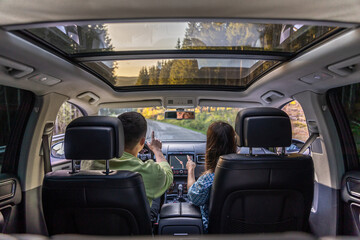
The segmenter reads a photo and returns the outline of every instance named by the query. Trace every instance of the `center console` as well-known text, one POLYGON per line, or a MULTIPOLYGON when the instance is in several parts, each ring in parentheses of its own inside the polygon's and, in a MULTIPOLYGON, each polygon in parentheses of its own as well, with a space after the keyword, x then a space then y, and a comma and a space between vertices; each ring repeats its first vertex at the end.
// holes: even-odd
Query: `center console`
POLYGON ((172 169, 174 177, 174 181, 170 187, 167 191, 165 201, 166 203, 175 202, 187 202, 187 178, 188 172, 186 168, 186 164, 190 158, 193 162, 195 157, 193 152, 171 152, 173 153, 168 153, 167 158, 170 165, 172 169))
POLYGON ((172 185, 167 191, 165 195, 165 204, 161 207, 158 232, 161 235, 185 236, 192 235, 198 235, 203 233, 203 230, 201 214, 199 208, 190 203, 187 197, 187 177, 188 173, 186 167, 188 159, 194 161, 195 157, 194 152, 168 152, 167 159, 172 169, 174 176, 174 180, 172 185))
POLYGON ((199 235, 203 233, 203 230, 201 214, 199 208, 189 203, 183 202, 176 203, 164 204, 162 208, 161 208, 159 224, 158 233, 161 235, 185 236, 192 235, 199 235))

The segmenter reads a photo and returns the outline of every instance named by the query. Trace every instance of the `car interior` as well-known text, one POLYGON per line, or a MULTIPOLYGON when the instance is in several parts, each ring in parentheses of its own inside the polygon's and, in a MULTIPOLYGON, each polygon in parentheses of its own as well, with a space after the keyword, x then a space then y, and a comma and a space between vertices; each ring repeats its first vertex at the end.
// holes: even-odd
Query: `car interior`
MULTIPOLYGON (((360 3, 354 0, 331 1, 289 0, 157 1, 135 0, 39 1, 0 1, 0 238, 5 239, 116 239, 132 236, 140 239, 165 238, 308 239, 357 239, 360 235, 360 3), (117 115, 132 111, 141 113, 147 120, 147 144, 153 132, 162 142, 162 152, 173 171, 173 183, 160 198, 160 212, 152 218, 142 177, 140 173, 109 168, 111 159, 123 157, 125 143, 124 128, 117 115), (206 169, 206 135, 209 124, 223 120, 233 125, 237 138, 237 152, 221 156, 218 161, 209 199, 209 228, 204 229, 201 211, 188 197, 188 158, 195 162, 195 179, 201 177, 206 169), (93 160, 105 162, 103 170, 82 169, 82 164, 93 160)), ((144 162, 157 159, 146 143, 137 157, 144 162)))

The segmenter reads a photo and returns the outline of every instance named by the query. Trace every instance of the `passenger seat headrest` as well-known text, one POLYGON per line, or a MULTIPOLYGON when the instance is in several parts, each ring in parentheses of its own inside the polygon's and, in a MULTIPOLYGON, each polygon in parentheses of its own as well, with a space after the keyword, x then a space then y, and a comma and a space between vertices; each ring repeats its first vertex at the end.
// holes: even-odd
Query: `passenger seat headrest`
POLYGON ((102 116, 88 116, 84 117, 81 117, 74 120, 67 126, 65 134, 65 158, 72 160, 108 160, 116 157, 117 158, 121 157, 124 151, 124 135, 122 123, 118 118, 102 116))
POLYGON ((272 108, 263 107, 259 108, 247 108, 242 110, 237 114, 235 126, 235 130, 238 136, 238 145, 241 147, 286 147, 291 145, 292 138, 292 134, 291 123, 288 115, 283 111, 276 108, 272 108))

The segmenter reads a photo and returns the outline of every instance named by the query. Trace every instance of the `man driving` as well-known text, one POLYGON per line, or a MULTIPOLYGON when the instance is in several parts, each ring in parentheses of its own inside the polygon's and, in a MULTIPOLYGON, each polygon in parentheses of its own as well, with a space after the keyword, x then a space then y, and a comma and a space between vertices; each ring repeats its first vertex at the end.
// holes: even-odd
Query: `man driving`
MULTIPOLYGON (((170 186, 173 181, 173 172, 162 152, 162 142, 154 137, 154 133, 152 131, 151 142, 146 144, 155 155, 156 161, 150 160, 144 162, 137 157, 138 153, 143 149, 145 143, 147 128, 147 123, 145 118, 140 113, 134 112, 128 112, 120 115, 118 117, 122 123, 124 131, 125 141, 124 153, 121 158, 117 158, 109 160, 110 170, 126 170, 140 173, 143 179, 147 198, 150 205, 152 218, 154 218, 159 211, 160 204, 158 201, 153 205, 153 200, 158 198, 164 194, 164 193, 170 186)), ((81 161, 81 169, 101 170, 105 168, 105 161, 81 161)))

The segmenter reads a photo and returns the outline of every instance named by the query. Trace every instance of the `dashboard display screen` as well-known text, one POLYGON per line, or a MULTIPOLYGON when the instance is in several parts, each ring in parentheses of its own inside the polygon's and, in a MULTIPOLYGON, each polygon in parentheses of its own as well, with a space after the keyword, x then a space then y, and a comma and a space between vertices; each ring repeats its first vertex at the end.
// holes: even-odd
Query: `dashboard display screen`
POLYGON ((193 155, 169 155, 169 159, 170 165, 172 169, 186 169, 186 165, 188 160, 188 156, 193 162, 193 155))

